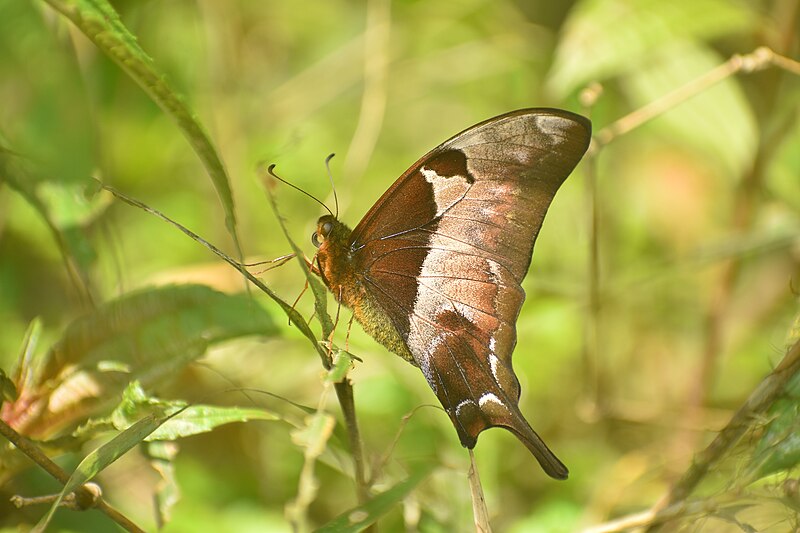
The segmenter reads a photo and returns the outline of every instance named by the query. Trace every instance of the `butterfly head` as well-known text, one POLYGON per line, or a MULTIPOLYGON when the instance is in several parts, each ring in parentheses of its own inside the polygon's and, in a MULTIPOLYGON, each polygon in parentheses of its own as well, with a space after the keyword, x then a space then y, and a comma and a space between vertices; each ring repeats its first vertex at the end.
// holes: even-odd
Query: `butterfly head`
POLYGON ((349 240, 352 230, 332 215, 325 215, 319 218, 316 231, 312 234, 311 239, 313 245, 318 248, 320 253, 332 253, 333 249, 346 249, 348 245, 349 240))
POLYGON ((352 270, 350 265, 351 259, 349 251, 349 241, 352 230, 331 215, 325 215, 319 218, 316 231, 311 236, 312 243, 317 247, 316 262, 313 269, 334 294, 343 294, 351 284, 352 270))

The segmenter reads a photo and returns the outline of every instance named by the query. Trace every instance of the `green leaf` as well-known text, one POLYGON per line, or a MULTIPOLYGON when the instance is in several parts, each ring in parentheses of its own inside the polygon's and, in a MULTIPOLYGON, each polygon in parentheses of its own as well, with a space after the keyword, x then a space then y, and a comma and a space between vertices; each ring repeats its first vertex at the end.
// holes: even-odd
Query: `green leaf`
POLYGON ((202 285, 174 285, 144 289, 131 293, 110 302, 71 323, 62 337, 52 348, 41 380, 52 379, 75 365, 92 370, 102 362, 112 361, 129 366, 134 377, 144 377, 146 382, 162 377, 166 371, 172 371, 200 355, 210 344, 246 335, 273 335, 279 332, 267 311, 248 296, 224 294, 202 285))
POLYGON ((93 413, 108 399, 117 397, 130 381, 139 380, 145 388, 170 376, 204 353, 208 346, 229 339, 250 335, 274 335, 278 331, 269 313, 247 295, 228 295, 200 285, 182 285, 144 289, 108 303, 71 323, 62 337, 51 349, 38 383, 51 392, 42 400, 47 406, 41 420, 29 421, 39 426, 26 428, 29 435, 47 437, 70 420, 79 420, 93 413))
POLYGON ((407 478, 390 489, 374 497, 364 504, 351 509, 341 514, 327 524, 316 530, 317 533, 345 533, 361 531, 378 520, 402 501, 422 481, 428 476, 432 469, 430 466, 418 469, 407 478))
POLYGON ((721 0, 676 0, 668 2, 657 0, 585 0, 576 5, 564 26, 564 32, 559 44, 549 80, 549 90, 555 95, 563 97, 590 81, 601 81, 637 70, 647 65, 651 53, 676 39, 690 38, 704 40, 746 31, 758 22, 758 15, 744 3, 721 0))
MULTIPOLYGON (((728 78, 677 106, 653 121, 653 126, 662 130, 668 139, 679 139, 682 144, 692 148, 703 158, 714 156, 728 174, 740 175, 751 163, 758 145, 756 121, 749 104, 736 78, 728 78)), ((725 60, 704 47, 688 41, 676 41, 666 44, 651 56, 648 62, 623 80, 623 85, 637 106, 643 106, 713 69, 725 60)))
POLYGON ((180 438, 208 432, 219 426, 234 422, 243 422, 251 420, 281 420, 280 416, 267 410, 258 408, 224 407, 205 405, 187 405, 185 401, 175 400, 169 401, 147 396, 139 383, 135 381, 130 383, 123 394, 123 400, 111 415, 111 421, 117 429, 126 429, 136 420, 155 411, 180 409, 180 413, 168 421, 147 437, 146 441, 174 440, 180 438))
POLYGON ((88 454, 80 463, 70 477, 48 512, 32 531, 37 532, 43 532, 49 523, 55 511, 65 496, 93 478, 100 472, 142 441, 168 419, 178 413, 179 409, 150 415, 140 420, 124 431, 120 433, 108 442, 88 454))
POLYGON ((172 440, 211 431, 218 426, 235 422, 246 422, 252 420, 264 420, 273 421, 282 419, 277 415, 267 410, 255 408, 225 407, 206 405, 193 405, 188 407, 179 415, 168 421, 149 436, 147 441, 166 440, 172 440))
POLYGON ((332 367, 328 372, 325 379, 333 383, 339 383, 343 381, 351 368, 352 368, 355 357, 348 352, 337 348, 333 356, 333 363, 332 367))
POLYGON ((180 499, 181 493, 175 474, 174 458, 176 457, 178 449, 176 444, 172 442, 149 442, 146 447, 146 454, 150 460, 151 467, 159 473, 161 479, 156 488, 155 496, 157 524, 159 530, 170 521, 172 509, 180 499))
POLYGON ((785 386, 785 394, 773 404, 768 413, 770 420, 766 425, 753 453, 753 458, 750 462, 748 473, 744 478, 750 482, 774 473, 796 467, 800 462, 800 374, 795 374, 785 386))
POLYGON ((91 301, 89 278, 88 270, 95 258, 95 253, 89 240, 80 229, 78 224, 97 213, 101 202, 99 198, 88 201, 78 192, 85 184, 67 184, 38 180, 23 166, 22 161, 17 155, 0 147, 0 175, 35 211, 46 225, 65 263, 67 271, 74 286, 84 300, 91 301))
POLYGON ((112 6, 105 0, 45 0, 55 9, 72 21, 98 48, 112 59, 127 74, 144 89, 148 96, 174 120, 202 162, 215 187, 226 215, 226 226, 233 239, 240 257, 241 253, 236 227, 235 209, 228 176, 220 158, 204 128, 180 95, 173 90, 156 67, 154 61, 139 45, 135 37, 125 26, 112 6))

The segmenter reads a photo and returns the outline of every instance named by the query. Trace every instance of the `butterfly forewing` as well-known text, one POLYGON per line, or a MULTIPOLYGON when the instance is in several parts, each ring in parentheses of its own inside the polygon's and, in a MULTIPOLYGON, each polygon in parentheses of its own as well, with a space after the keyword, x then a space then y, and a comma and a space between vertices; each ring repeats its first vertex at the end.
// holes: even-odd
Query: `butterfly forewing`
POLYGON ((590 141, 590 123, 582 117, 558 110, 528 108, 491 119, 462 132, 424 156, 387 191, 354 230, 349 241, 353 264, 365 289, 390 320, 452 420, 464 446, 473 447, 480 432, 491 426, 507 427, 524 442, 551 476, 564 479, 568 471, 534 432, 518 409, 520 389, 510 361, 516 341, 515 323, 525 296, 520 285, 530 264, 534 243, 546 212, 558 188, 581 159, 590 141))

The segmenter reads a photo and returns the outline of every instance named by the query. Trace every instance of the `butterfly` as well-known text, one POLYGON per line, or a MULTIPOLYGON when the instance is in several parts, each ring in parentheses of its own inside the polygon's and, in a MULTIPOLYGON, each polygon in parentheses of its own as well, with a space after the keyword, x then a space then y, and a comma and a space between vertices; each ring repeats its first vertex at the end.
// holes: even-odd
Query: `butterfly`
POLYGON ((553 478, 566 479, 569 471, 531 427, 519 409, 520 385, 512 367, 512 353, 516 344, 516 323, 525 295, 521 285, 531 261, 534 244, 548 208, 556 192, 581 159, 591 142, 591 121, 565 110, 533 108, 510 112, 474 125, 439 145, 412 165, 379 199, 353 230, 331 215, 321 216, 311 240, 318 249, 312 268, 340 303, 349 308, 364 330, 385 347, 419 367, 450 418, 464 447, 474 448, 479 434, 489 427, 503 427, 517 436, 533 454, 545 472, 553 478))

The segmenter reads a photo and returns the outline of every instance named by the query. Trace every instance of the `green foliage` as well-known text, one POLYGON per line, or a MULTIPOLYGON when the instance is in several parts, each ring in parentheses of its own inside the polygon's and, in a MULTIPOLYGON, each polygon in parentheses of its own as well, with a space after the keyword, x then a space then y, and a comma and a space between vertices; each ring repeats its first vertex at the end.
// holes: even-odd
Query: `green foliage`
POLYGON ((232 407, 224 407, 196 404, 191 405, 179 400, 167 401, 147 396, 138 382, 134 381, 129 384, 122 396, 122 401, 111 414, 110 421, 117 430, 125 430, 138 420, 156 411, 171 412, 173 416, 153 432, 146 437, 145 441, 170 441, 210 431, 219 426, 234 422, 245 422, 249 420, 279 420, 278 416, 264 409, 232 407))
POLYGON ((108 442, 93 450, 82 460, 68 479, 47 513, 32 531, 39 533, 43 532, 51 520, 54 513, 65 496, 96 477, 99 473, 117 460, 131 449, 140 444, 160 426, 172 416, 179 412, 178 410, 165 410, 158 413, 152 413, 135 422, 108 442))
MULTIPOLYGON (((49 0, 0 3, 0 366, 0 418, 74 474, 69 486, 95 479, 106 497, 146 530, 308 530, 355 531, 377 522, 380 530, 463 531, 473 527, 466 457, 448 419, 436 402, 419 370, 387 353, 354 325, 345 309, 327 311, 327 296, 304 262, 321 208, 288 187, 263 183, 263 163, 277 163, 280 175, 332 205, 323 161, 330 151, 343 221, 352 225, 417 157, 460 129, 498 113, 529 106, 559 106, 591 115, 598 136, 684 86, 697 92, 602 147, 568 179, 547 215, 525 285, 528 300, 520 315, 514 365, 522 386, 521 410, 571 469, 568 483, 548 481, 514 437, 495 429, 482 434, 475 452, 491 522, 496 531, 571 531, 651 507, 703 452, 781 360, 784 331, 797 341, 798 236, 800 228, 800 85, 797 74, 768 63, 762 71, 727 76, 728 58, 765 46, 797 60, 798 21, 786 2, 705 0, 449 1, 348 2, 340 0, 184 3, 49 0), (245 295, 243 276, 174 227, 99 190, 91 177, 145 203, 248 264, 295 251, 298 259, 271 270, 250 269, 264 284, 245 295), (365 455, 366 488, 358 495, 354 445, 332 391, 341 394, 350 380, 365 455), (593 81, 603 84, 593 108, 581 110, 579 92, 593 81), (313 293, 291 305, 308 280, 313 293), (716 83, 698 86, 711 73, 716 83)), ((798 380, 794 378, 693 485, 667 530, 778 532, 800 525, 796 496, 789 489, 798 476, 798 380)), ((7 497, 61 493, 15 448, 0 449, 0 528, 29 528, 48 513, 42 506, 11 509, 7 497)), ((58 510, 49 530, 107 531, 112 525, 106 516, 58 510)))
POLYGON ((372 525, 393 508, 402 503, 409 493, 417 487, 425 478, 430 473, 430 469, 419 468, 406 479, 370 499, 370 501, 362 505, 344 512, 323 526, 315 530, 318 533, 345 533, 361 531, 368 526, 372 525))
MULTIPOLYGON (((734 79, 727 79, 676 107, 653 123, 666 138, 672 139, 703 156, 709 164, 716 164, 722 167, 722 175, 735 179, 751 166, 757 149, 757 125, 750 105, 740 85, 734 79)), ((725 58, 702 45, 688 40, 674 40, 650 54, 649 62, 626 77, 623 83, 636 105, 643 106, 688 83, 718 66, 725 58)))
POLYGON ((769 419, 763 430, 763 434, 755 447, 749 475, 745 478, 756 480, 777 472, 782 472, 791 470, 800 463, 800 374, 797 374, 787 385, 785 394, 773 404, 768 413, 769 419))
POLYGON ((7 420, 14 420, 17 429, 37 438, 52 438, 63 429, 108 406, 108 400, 118 397, 129 382, 137 380, 149 387, 156 385, 206 352, 209 346, 234 338, 250 335, 273 336, 277 330, 269 314, 249 297, 242 295, 227 295, 199 285, 157 287, 133 292, 107 303, 72 322, 61 337, 37 364, 25 357, 18 362, 18 374, 30 376, 20 383, 20 397, 14 405, 10 405, 7 420))
POLYGON ((563 36, 556 51, 556 58, 549 82, 551 88, 559 94, 567 94, 591 81, 602 81, 622 75, 632 74, 640 69, 652 66, 654 51, 657 55, 665 45, 691 40, 705 41, 754 29, 759 21, 756 12, 745 4, 720 0, 677 0, 669 3, 652 0, 587 0, 576 5, 565 24, 563 36))
POLYGON ((274 335, 277 330, 271 317, 261 306, 245 295, 230 295, 221 293, 201 285, 175 285, 135 291, 102 306, 98 310, 73 321, 49 353, 41 380, 53 379, 67 367, 94 367, 104 361, 113 361, 125 367, 136 379, 140 376, 156 380, 204 352, 210 344, 245 335, 274 335))
POLYGON ((343 350, 336 350, 332 357, 333 362, 332 367, 326 376, 326 380, 335 383, 339 383, 346 379, 347 374, 352 368, 355 359, 353 355, 343 350))
POLYGON ((226 227, 238 244, 235 210, 229 180, 218 153, 198 120, 184 102, 182 97, 171 88, 148 55, 139 45, 136 39, 123 24, 114 8, 106 0, 48 0, 49 4, 68 18, 103 52, 114 61, 147 92, 150 97, 175 121, 203 163, 217 191, 226 214, 226 227))

